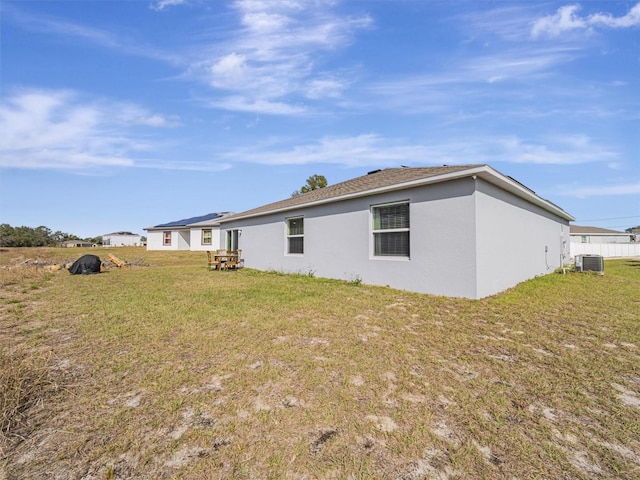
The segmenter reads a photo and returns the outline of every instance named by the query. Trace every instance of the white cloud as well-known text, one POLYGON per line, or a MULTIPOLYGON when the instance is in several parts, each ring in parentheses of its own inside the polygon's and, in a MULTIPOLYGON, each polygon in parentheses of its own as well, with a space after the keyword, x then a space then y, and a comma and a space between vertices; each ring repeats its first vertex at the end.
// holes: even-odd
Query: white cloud
POLYGON ((568 62, 576 54, 574 49, 563 47, 555 47, 542 49, 530 48, 520 48, 495 54, 477 56, 459 69, 458 75, 461 82, 480 82, 485 81, 491 83, 491 79, 503 81, 515 79, 519 80, 528 79, 533 75, 544 74, 552 70, 555 66, 568 62))
POLYGON ((536 21, 532 27, 531 33, 534 39, 546 33, 549 36, 556 36, 565 31, 576 29, 581 29, 586 28, 587 24, 583 19, 577 17, 576 13, 580 10, 580 6, 576 5, 567 5, 559 8, 555 15, 550 15, 536 21))
POLYGON ((468 139, 448 145, 443 145, 453 156, 470 158, 471 163, 487 163, 504 162, 511 163, 534 164, 574 165, 599 162, 606 163, 618 158, 618 153, 610 148, 595 143, 586 135, 580 134, 576 135, 556 135, 534 140, 526 140, 514 135, 508 136, 488 136, 472 139, 468 139))
POLYGON ((172 122, 160 115, 150 113, 138 106, 97 101, 84 101, 79 94, 70 91, 22 90, 0 101, 0 167, 11 168, 42 168, 78 170, 97 167, 134 166, 134 154, 151 149, 150 145, 139 136, 135 136, 130 129, 140 125, 153 127, 168 126, 172 122))
POLYGON ((276 32, 285 28, 290 24, 291 20, 289 17, 279 14, 272 14, 265 12, 254 12, 248 11, 243 16, 241 20, 243 25, 255 32, 269 33, 276 32))
POLYGON ((640 25, 640 2, 630 9, 630 10, 624 17, 613 17, 609 14, 604 14, 600 13, 589 16, 589 23, 596 25, 602 25, 614 28, 627 28, 640 25))
POLYGON ((156 0, 151 2, 150 8, 157 11, 160 11, 168 7, 175 6, 187 3, 187 0, 156 0))
POLYGON ((569 98, 577 96, 580 89, 576 85, 569 91, 563 89, 559 94, 551 80, 557 66, 572 61, 578 54, 574 48, 563 46, 550 46, 542 47, 525 45, 493 54, 479 55, 456 62, 452 61, 444 71, 434 67, 432 72, 395 78, 381 80, 361 89, 370 98, 368 108, 382 110, 386 109, 415 114, 453 112, 459 113, 461 109, 472 112, 476 105, 482 105, 483 111, 489 105, 504 116, 504 109, 514 106, 504 100, 539 95, 538 90, 541 81, 545 80, 545 94, 548 99, 550 95, 555 95, 565 101, 569 98))
POLYGON ((611 196, 634 195, 640 195, 640 183, 630 184, 611 185, 589 186, 578 187, 572 186, 563 186, 558 189, 558 195, 580 198, 611 196))
POLYGON ((127 54, 163 61, 172 64, 183 64, 183 60, 181 55, 169 53, 147 45, 138 38, 131 38, 128 34, 121 32, 115 33, 100 29, 75 23, 58 17, 21 10, 13 5, 3 5, 4 12, 24 28, 31 31, 77 38, 82 41, 127 54))
POLYGON ((579 12, 581 9, 580 5, 568 5, 560 7, 554 15, 549 15, 535 21, 531 29, 531 33, 532 37, 537 38, 543 36, 556 37, 562 33, 574 30, 588 30, 600 26, 612 28, 628 28, 640 25, 640 3, 635 4, 626 15, 619 17, 614 17, 610 14, 604 13, 598 13, 586 16, 580 16, 579 12))
POLYGON ((596 143, 584 135, 569 135, 547 138, 535 141, 528 141, 516 136, 484 136, 476 138, 435 139, 428 143, 418 144, 397 138, 388 138, 374 134, 364 134, 350 137, 324 137, 313 143, 285 146, 274 144, 263 144, 233 150, 221 155, 229 160, 272 165, 335 164, 350 166, 382 166, 440 164, 475 164, 516 163, 570 165, 601 162, 606 164, 618 157, 617 152, 596 143))
POLYGON ((530 20, 534 6, 529 2, 517 2, 517 5, 501 6, 496 6, 495 8, 481 9, 473 11, 468 11, 460 16, 460 24, 463 28, 466 35, 472 35, 467 42, 474 43, 480 39, 484 42, 482 47, 486 47, 489 45, 488 41, 493 42, 494 36, 496 36, 501 40, 506 40, 510 42, 519 42, 528 41, 530 38, 529 30, 531 26, 530 20))
POLYGON ((304 106, 262 99, 254 99, 241 96, 228 96, 211 102, 210 106, 216 108, 233 111, 253 113, 259 113, 273 115, 281 115, 294 116, 303 114, 308 111, 304 106))
POLYGON ((305 85, 306 97, 311 99, 332 98, 336 98, 340 97, 342 93, 347 86, 344 82, 339 79, 333 78, 316 78, 311 80, 305 85))
POLYGON ((336 97, 350 83, 342 78, 345 73, 319 71, 323 56, 327 52, 345 47, 351 42, 354 32, 371 25, 371 19, 366 16, 354 17, 340 16, 331 9, 335 2, 319 1, 307 2, 279 0, 267 1, 240 0, 233 3, 233 8, 238 16, 239 24, 226 33, 225 39, 209 48, 201 61, 193 64, 187 74, 200 78, 216 90, 226 92, 227 98, 211 103, 219 108, 270 114, 298 114, 309 109, 301 109, 293 99, 307 98, 311 100, 336 97))
POLYGON ((412 164, 428 162, 428 149, 424 146, 406 144, 399 140, 389 139, 373 134, 364 134, 351 137, 325 137, 314 143, 277 148, 271 145, 259 145, 249 148, 242 148, 227 152, 225 157, 237 161, 273 165, 332 164, 348 166, 412 164))

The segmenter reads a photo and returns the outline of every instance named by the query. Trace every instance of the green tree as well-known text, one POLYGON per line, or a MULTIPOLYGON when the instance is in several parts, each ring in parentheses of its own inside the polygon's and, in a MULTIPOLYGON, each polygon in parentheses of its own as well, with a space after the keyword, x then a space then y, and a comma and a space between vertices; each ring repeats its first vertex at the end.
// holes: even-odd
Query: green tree
POLYGON ((306 184, 302 186, 300 190, 297 190, 292 193, 292 197, 325 187, 327 186, 327 181, 325 177, 321 175, 314 174, 307 179, 306 184))
POLYGON ((68 239, 77 239, 78 237, 64 233, 58 231, 54 233, 47 227, 41 226, 34 228, 24 226, 14 227, 8 224, 0 224, 0 246, 7 247, 33 247, 53 245, 57 245, 62 241, 68 239))

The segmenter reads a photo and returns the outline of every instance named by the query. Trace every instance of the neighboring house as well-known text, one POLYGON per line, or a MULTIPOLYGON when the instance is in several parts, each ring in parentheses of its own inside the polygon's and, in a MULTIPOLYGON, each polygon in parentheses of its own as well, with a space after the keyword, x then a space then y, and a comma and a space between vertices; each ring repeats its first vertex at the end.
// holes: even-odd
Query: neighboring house
POLYGON ((570 230, 570 238, 572 243, 627 243, 635 241, 635 235, 628 233, 596 227, 571 225, 570 230))
POLYGON ((598 255, 608 258, 623 257, 631 257, 640 256, 640 245, 637 234, 589 226, 578 226, 572 225, 570 229, 570 249, 572 257, 583 254, 598 255))
POLYGON ((116 232, 102 235, 102 245, 106 247, 109 246, 140 246, 142 242, 141 241, 141 235, 122 231, 124 232, 116 232))
POLYGON ((93 243, 80 240, 68 240, 61 242, 60 246, 63 247, 67 248, 82 247, 96 247, 97 245, 93 243))
POLYGON ((198 251, 215 250, 220 248, 219 220, 230 214, 228 211, 221 213, 212 213, 204 215, 166 223, 146 228, 147 234, 147 250, 191 250, 198 251))
POLYGON ((574 218, 556 205, 542 198, 520 183, 486 165, 454 166, 386 169, 224 218, 220 222, 220 243, 234 249, 241 248, 245 267, 310 274, 322 277, 380 285, 416 292, 477 299, 497 293, 535 276, 551 273, 569 262, 569 224, 574 218))

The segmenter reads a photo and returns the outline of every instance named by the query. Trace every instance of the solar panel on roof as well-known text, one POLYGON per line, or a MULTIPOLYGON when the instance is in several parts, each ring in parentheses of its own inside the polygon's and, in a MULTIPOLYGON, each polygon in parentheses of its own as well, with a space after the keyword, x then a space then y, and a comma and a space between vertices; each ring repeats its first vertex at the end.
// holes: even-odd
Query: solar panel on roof
POLYGON ((211 220, 222 217, 222 215, 215 213, 211 213, 205 215, 193 217, 181 220, 166 223, 157 225, 153 228, 160 228, 175 227, 184 226, 195 223, 204 221, 211 220))

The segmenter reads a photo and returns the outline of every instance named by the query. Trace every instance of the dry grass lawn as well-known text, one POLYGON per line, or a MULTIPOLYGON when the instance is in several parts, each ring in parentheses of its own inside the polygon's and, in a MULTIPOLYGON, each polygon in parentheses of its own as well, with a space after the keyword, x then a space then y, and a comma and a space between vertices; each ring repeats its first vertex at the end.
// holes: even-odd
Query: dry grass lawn
POLYGON ((150 252, 126 247, 112 251, 69 249, 3 249, 0 256, 0 479, 378 479, 640 479, 640 260, 606 261, 605 276, 573 273, 536 278, 504 293, 479 301, 443 298, 306 276, 252 271, 208 272, 204 252, 150 252), (87 276, 48 271, 44 266, 89 252, 105 258, 110 251, 135 266, 87 276))

